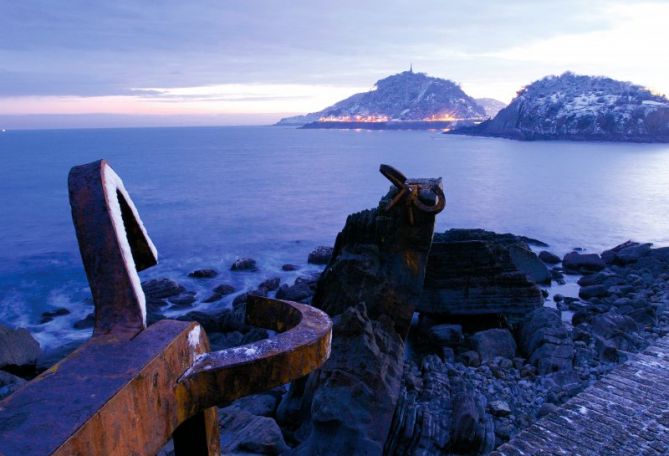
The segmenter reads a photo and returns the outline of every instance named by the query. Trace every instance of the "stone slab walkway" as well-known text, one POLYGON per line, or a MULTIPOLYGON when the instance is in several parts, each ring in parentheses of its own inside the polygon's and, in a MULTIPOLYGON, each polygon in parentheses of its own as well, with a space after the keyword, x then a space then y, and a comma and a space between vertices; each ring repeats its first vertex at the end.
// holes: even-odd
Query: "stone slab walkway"
POLYGON ((573 397, 555 412, 545 416, 490 454, 497 456, 597 455, 625 456, 658 455, 669 455, 669 336, 658 340, 644 351, 631 356, 629 361, 618 367, 581 393, 573 397))

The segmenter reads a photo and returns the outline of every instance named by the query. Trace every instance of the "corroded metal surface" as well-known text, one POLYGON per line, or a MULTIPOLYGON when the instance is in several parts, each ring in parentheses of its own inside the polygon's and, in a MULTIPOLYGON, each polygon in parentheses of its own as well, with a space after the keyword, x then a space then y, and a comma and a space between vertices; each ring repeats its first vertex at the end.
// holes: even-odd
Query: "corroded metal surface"
POLYGON ((331 322, 324 312, 307 305, 261 297, 251 296, 247 302, 247 323, 278 330, 292 328, 274 337, 251 344, 216 352, 207 353, 199 357, 181 379, 176 395, 184 399, 183 408, 192 410, 203 409, 214 405, 228 402, 238 397, 259 392, 283 384, 307 374, 321 365, 330 356, 331 330, 331 322))
POLYGON ((104 159, 72 168, 69 174, 68 185, 72 215, 81 254, 95 305, 95 322, 94 335, 106 334, 113 332, 118 335, 124 334, 131 337, 146 327, 145 299, 137 272, 157 264, 157 252, 144 228, 133 203, 119 178, 104 159))
POLYGON ((156 263, 157 254, 120 179, 103 160, 71 169, 69 184, 72 212, 83 260, 96 305, 96 324, 93 338, 73 353, 0 403, 0 455, 70 455, 75 454, 124 455, 155 454, 173 435, 176 455, 208 455, 221 454, 215 406, 291 381, 321 366, 330 355, 331 322, 325 313, 305 305, 267 298, 249 297, 246 310, 247 323, 279 331, 277 336, 240 347, 210 353, 208 338, 199 324, 165 319, 146 329, 144 299, 137 272, 156 263))
POLYGON ((409 223, 413 226, 415 219, 414 212, 414 208, 426 213, 436 214, 442 211, 445 206, 445 196, 442 189, 440 179, 409 179, 405 177, 403 173, 389 165, 383 164, 380 167, 380 172, 399 190, 386 206, 384 210, 388 211, 400 203, 406 206, 409 223), (430 200, 431 204, 426 203, 422 200, 430 200))

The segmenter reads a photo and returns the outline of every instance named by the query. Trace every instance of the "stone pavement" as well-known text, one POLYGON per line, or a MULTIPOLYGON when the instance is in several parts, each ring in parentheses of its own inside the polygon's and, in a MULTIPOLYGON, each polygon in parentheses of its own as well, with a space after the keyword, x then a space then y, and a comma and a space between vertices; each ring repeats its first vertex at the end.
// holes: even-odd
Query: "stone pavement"
POLYGON ((658 340, 644 351, 630 356, 630 360, 615 369, 596 383, 568 401, 555 412, 545 416, 490 454, 495 456, 585 455, 635 456, 640 455, 669 455, 669 336, 658 340))

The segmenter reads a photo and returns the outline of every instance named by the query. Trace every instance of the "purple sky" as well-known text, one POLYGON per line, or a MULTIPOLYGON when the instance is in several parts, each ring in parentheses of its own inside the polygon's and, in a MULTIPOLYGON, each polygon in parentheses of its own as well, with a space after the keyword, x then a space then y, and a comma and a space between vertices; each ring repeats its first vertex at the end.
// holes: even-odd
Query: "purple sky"
POLYGON ((518 88, 544 76, 570 70, 578 73, 605 75, 645 85, 658 92, 669 93, 669 52, 664 48, 669 41, 668 2, 564 1, 326 1, 117 1, 111 2, 32 0, 10 1, 0 1, 0 128, 41 128, 105 126, 267 124, 289 114, 316 111, 355 92, 370 89, 376 80, 409 68, 456 81, 473 97, 494 97, 508 103, 518 88))

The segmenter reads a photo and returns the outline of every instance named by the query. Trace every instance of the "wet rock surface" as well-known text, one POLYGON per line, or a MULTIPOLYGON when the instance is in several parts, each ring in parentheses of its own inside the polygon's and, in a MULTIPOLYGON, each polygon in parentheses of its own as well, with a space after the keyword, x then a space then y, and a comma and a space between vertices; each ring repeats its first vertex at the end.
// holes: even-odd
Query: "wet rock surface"
POLYGON ((434 215, 416 211, 413 225, 409 222, 405 207, 397 206, 388 212, 384 209, 397 190, 393 190, 381 200, 378 208, 350 215, 343 230, 339 233, 331 259, 317 284, 312 303, 333 317, 333 336, 331 357, 323 367, 302 380, 294 383, 279 407, 279 422, 295 443, 294 454, 381 454, 388 434, 400 389, 403 367, 404 342, 423 283, 424 272, 434 227, 434 215))
POLYGON ((481 315, 501 315, 512 321, 520 320, 527 312, 543 305, 543 298, 540 288, 536 285, 535 280, 542 282, 550 281, 551 275, 547 268, 530 249, 528 241, 536 245, 539 241, 509 234, 499 234, 482 230, 455 229, 435 235, 428 263, 424 290, 418 312, 451 317, 481 315))
POLYGON ((246 271, 253 272, 257 271, 257 267, 256 260, 249 258, 239 258, 233 262, 230 269, 233 271, 246 271))

